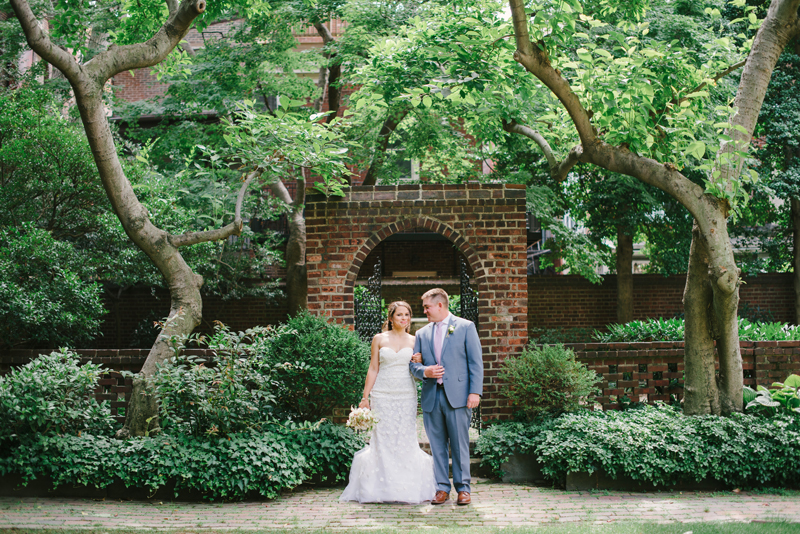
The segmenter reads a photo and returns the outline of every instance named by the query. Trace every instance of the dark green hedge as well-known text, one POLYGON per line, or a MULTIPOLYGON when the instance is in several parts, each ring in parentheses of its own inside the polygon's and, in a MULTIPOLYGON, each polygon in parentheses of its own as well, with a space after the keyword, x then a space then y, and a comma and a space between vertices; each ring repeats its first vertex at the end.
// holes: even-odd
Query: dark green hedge
POLYGON ((363 446, 363 441, 349 429, 329 424, 291 429, 276 427, 273 432, 234 434, 224 438, 163 435, 121 441, 110 437, 83 434, 78 436, 30 435, 15 441, 5 441, 0 446, 0 475, 19 474, 25 483, 42 476, 50 477, 56 486, 77 484, 104 488, 119 480, 128 487, 159 489, 174 480, 176 496, 182 490, 197 490, 210 500, 235 500, 256 494, 273 499, 283 490, 295 487, 313 477, 340 480, 346 476, 354 453, 363 446))
POLYGON ((684 481, 714 480, 730 486, 757 486, 764 485, 793 487, 800 485, 800 418, 792 416, 777 416, 770 419, 751 415, 735 414, 729 417, 707 416, 685 416, 671 408, 648 406, 638 410, 576 413, 539 423, 499 423, 484 431, 477 445, 477 451, 483 458, 483 462, 499 473, 502 464, 514 453, 530 453, 537 457, 544 476, 560 484, 569 472, 594 472, 600 470, 613 478, 627 477, 638 481, 669 485, 684 481))

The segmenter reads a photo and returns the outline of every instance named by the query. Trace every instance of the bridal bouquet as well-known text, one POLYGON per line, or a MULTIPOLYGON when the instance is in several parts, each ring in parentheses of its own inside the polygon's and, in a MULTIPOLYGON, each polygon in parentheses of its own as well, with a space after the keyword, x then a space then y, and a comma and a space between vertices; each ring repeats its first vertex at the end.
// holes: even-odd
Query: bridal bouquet
POLYGON ((373 412, 368 408, 359 408, 351 407, 351 411, 346 425, 357 432, 367 432, 371 430, 378 421, 375 417, 373 412))

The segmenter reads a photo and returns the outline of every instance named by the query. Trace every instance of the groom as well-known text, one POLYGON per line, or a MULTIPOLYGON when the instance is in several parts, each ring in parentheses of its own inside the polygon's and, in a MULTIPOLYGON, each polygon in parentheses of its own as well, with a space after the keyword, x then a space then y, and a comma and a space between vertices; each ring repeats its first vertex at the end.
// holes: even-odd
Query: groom
POLYGON ((479 405, 482 393, 483 373, 482 349, 475 325, 470 321, 451 315, 448 310, 449 302, 447 292, 436 287, 422 295, 423 309, 430 323, 416 333, 414 352, 421 353, 422 363, 409 363, 412 375, 423 381, 421 398, 424 426, 429 440, 434 463, 434 474, 438 488, 432 504, 443 504, 449 497, 451 487, 448 470, 448 444, 452 455, 453 484, 458 493, 457 504, 466 505, 471 502, 470 488, 469 429, 473 409, 479 405))

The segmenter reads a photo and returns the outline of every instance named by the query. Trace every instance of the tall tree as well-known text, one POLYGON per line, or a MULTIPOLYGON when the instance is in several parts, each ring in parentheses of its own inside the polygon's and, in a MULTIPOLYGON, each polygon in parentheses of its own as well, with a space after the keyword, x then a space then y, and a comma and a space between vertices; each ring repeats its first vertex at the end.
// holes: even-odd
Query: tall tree
MULTIPOLYGON (((243 184, 238 196, 234 220, 223 228, 175 235, 157 227, 151 222, 148 212, 140 202, 123 170, 108 122, 103 97, 105 84, 113 76, 123 71, 149 67, 164 61, 186 35, 195 19, 206 12, 206 0, 166 1, 167 15, 163 17, 160 7, 149 13, 149 21, 158 20, 155 33, 147 40, 124 45, 110 44, 86 62, 84 54, 69 53, 68 47, 74 50, 83 46, 84 37, 80 31, 86 12, 97 6, 87 2, 54 13, 51 33, 43 28, 48 26, 35 14, 26 0, 11 0, 12 7, 30 48, 64 75, 71 85, 97 168, 107 196, 127 235, 153 262, 167 281, 171 298, 170 312, 161 334, 151 349, 139 377, 134 381, 132 395, 124 428, 119 433, 120 437, 143 434, 157 424, 157 406, 153 396, 147 394, 144 378, 153 375, 157 364, 171 356, 170 337, 188 335, 200 322, 202 315, 202 299, 199 291, 204 281, 184 261, 179 249, 195 244, 222 239, 242 233, 241 207, 247 186, 256 176, 255 172, 243 177, 243 184)), ((208 16, 217 16, 230 6, 219 2, 208 16)), ((127 24, 137 17, 129 17, 121 19, 127 24)))
MULTIPOLYGON (((583 12, 578 18, 571 13, 584 11, 579 2, 567 2, 558 6, 536 4, 532 20, 522 0, 509 0, 517 46, 513 58, 544 84, 558 99, 575 127, 580 143, 569 152, 572 159, 631 176, 665 191, 686 207, 695 219, 684 301, 686 316, 686 388, 685 409, 686 413, 729 413, 742 410, 742 367, 736 317, 738 301, 739 276, 728 231, 728 219, 742 195, 742 167, 772 70, 782 50, 798 31, 797 0, 774 0, 752 43, 734 104, 735 112, 727 123, 725 134, 714 162, 709 165, 705 190, 686 178, 671 160, 650 151, 659 136, 668 138, 659 123, 665 114, 654 100, 654 87, 637 83, 635 78, 646 78, 646 60, 669 52, 661 49, 640 50, 642 60, 636 61, 637 51, 623 40, 613 50, 578 48, 577 54, 583 66, 560 56, 566 47, 575 45, 580 32, 563 31, 583 23, 600 27, 603 23, 583 12), (613 71, 617 66, 626 67, 633 76, 630 81, 634 96, 645 112, 628 117, 623 112, 626 102, 612 95, 604 102, 605 91, 593 97, 584 91, 593 86, 589 66, 613 71), (650 125, 643 142, 614 135, 609 129, 615 122, 631 120, 650 125), (715 340, 719 357, 719 378, 715 376, 715 340), (574 73, 575 82, 567 81, 567 72, 574 73), (580 97, 572 83, 582 84, 580 97)), ((689 87, 667 102, 673 108, 696 97, 702 88, 689 87)), ((698 153, 707 145, 690 144, 687 150, 698 153)))

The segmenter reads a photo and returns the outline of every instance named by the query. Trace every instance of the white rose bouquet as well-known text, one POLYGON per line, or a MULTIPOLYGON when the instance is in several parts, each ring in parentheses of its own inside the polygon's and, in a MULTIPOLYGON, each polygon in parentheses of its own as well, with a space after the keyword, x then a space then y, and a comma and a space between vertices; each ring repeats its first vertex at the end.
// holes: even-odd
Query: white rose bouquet
POLYGON ((368 432, 373 428, 378 421, 373 412, 368 408, 356 408, 351 406, 351 411, 346 425, 357 432, 368 432))

